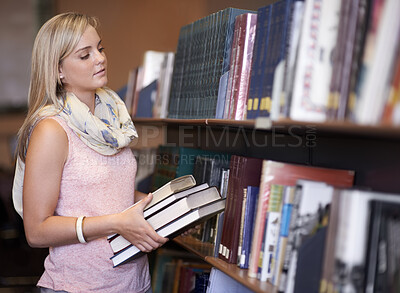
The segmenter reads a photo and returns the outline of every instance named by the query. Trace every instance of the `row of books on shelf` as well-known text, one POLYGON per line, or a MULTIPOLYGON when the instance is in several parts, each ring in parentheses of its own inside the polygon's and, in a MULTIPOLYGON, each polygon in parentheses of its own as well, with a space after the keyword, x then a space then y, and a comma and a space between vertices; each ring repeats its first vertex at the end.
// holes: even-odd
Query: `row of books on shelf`
POLYGON ((206 263, 191 253, 181 250, 176 249, 176 247, 164 247, 159 249, 152 255, 150 255, 150 260, 152 275, 152 288, 154 293, 172 292, 187 293, 193 292, 200 293, 206 293, 209 279, 212 270, 211 265, 206 263))
POLYGON ((232 279, 227 275, 194 255, 195 254, 173 247, 164 247, 157 250, 154 254, 150 255, 150 268, 152 272, 152 287, 154 293, 163 293, 168 292, 175 293, 216 293, 220 292, 241 293, 249 293, 253 292, 242 284, 232 279))
POLYGON ((346 120, 362 124, 377 124, 381 123, 400 124, 400 20, 397 15, 400 10, 399 0, 343 0, 339 1, 319 0, 280 0, 254 11, 232 8, 227 8, 181 27, 176 52, 155 52, 160 56, 158 64, 154 62, 157 58, 148 57, 153 51, 146 52, 141 70, 155 72, 152 84, 140 83, 140 73, 130 74, 128 85, 127 104, 131 105, 133 100, 132 115, 137 117, 182 118, 254 119, 258 117, 267 117, 273 120, 284 118, 303 121, 346 120), (137 93, 137 97, 132 99, 132 92, 137 93), (136 82, 136 90, 131 90, 136 82))
MULTIPOLYGON (((192 161, 183 155, 195 153, 180 147, 168 148, 161 146, 158 154, 173 153, 178 156, 166 156, 174 159, 175 172, 185 164, 185 171, 194 176, 184 175, 164 185, 156 191, 168 189, 169 196, 158 203, 157 212, 151 216, 151 207, 144 212, 148 220, 155 228, 168 229, 175 218, 183 219, 195 211, 219 202, 225 203, 202 217, 194 217, 184 225, 184 229, 194 224, 203 223, 193 236, 203 242, 212 243, 214 247, 213 256, 244 269, 249 277, 272 283, 279 292, 360 292, 366 290, 370 292, 389 292, 400 289, 397 284, 400 259, 398 233, 400 226, 400 195, 353 188, 355 171, 316 167, 278 162, 249 157, 222 154, 202 151, 192 161), (184 178, 190 182, 184 191, 179 191, 184 178), (174 191, 169 187, 180 181, 180 188, 174 191), (159 222, 157 218, 165 218, 165 223, 159 222)), ((159 160, 157 165, 168 165, 168 160, 159 160)), ((124 248, 114 248, 117 260, 119 251, 124 248)), ((155 177, 161 168, 156 166, 155 177)), ((182 232, 180 225, 175 231, 182 232)), ((171 238, 178 234, 170 233, 171 238)), ((124 242, 128 248, 130 243, 124 242)))

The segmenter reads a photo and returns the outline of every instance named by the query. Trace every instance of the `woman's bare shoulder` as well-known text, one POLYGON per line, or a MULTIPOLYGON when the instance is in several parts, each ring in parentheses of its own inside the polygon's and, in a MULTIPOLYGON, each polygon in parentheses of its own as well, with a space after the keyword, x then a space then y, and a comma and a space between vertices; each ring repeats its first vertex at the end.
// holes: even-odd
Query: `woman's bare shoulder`
POLYGON ((61 155, 65 158, 68 151, 68 137, 63 127, 54 119, 49 118, 45 118, 38 122, 34 128, 31 135, 29 142, 28 153, 29 149, 34 150, 40 149, 44 152, 48 152, 55 153, 61 155))
POLYGON ((49 137, 53 137, 55 139, 64 139, 62 138, 68 139, 67 135, 63 127, 55 119, 49 118, 44 118, 36 124, 32 132, 31 136, 44 136, 45 138, 49 137))

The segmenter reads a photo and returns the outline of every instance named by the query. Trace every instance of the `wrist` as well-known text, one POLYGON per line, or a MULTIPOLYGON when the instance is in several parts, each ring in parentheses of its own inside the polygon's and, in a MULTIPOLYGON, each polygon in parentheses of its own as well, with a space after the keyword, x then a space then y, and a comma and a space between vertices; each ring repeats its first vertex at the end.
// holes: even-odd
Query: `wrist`
POLYGON ((123 232, 122 223, 122 213, 117 213, 119 214, 114 214, 110 216, 110 234, 121 234, 122 230, 123 232))

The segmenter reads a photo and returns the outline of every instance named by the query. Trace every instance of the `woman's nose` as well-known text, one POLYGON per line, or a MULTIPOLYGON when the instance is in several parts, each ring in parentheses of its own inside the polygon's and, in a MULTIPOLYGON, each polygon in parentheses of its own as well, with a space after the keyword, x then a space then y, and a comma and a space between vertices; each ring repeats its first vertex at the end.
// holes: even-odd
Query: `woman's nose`
POLYGON ((95 54, 96 60, 96 64, 100 64, 104 63, 104 62, 106 59, 105 55, 103 55, 105 54, 99 51, 96 51, 96 56, 95 54))

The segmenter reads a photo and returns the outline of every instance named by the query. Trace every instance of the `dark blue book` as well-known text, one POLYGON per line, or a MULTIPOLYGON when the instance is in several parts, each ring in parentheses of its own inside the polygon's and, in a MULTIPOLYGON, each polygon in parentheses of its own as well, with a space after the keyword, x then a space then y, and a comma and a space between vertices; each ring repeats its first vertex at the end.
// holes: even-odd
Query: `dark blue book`
POLYGON ((183 77, 184 71, 184 66, 186 54, 186 48, 188 36, 190 32, 191 28, 191 24, 183 26, 180 31, 176 53, 175 57, 172 77, 170 93, 169 104, 169 112, 168 116, 171 118, 176 118, 178 114, 177 111, 179 108, 179 103, 181 94, 183 77))
POLYGON ((281 0, 273 3, 271 18, 268 44, 265 53, 265 66, 263 66, 263 71, 262 84, 260 98, 261 98, 258 116, 265 117, 269 117, 272 103, 272 94, 275 70, 279 63, 283 61, 286 55, 287 41, 291 7, 292 0, 281 0))
POLYGON ((153 106, 157 92, 157 84, 158 84, 157 80, 155 80, 147 86, 140 91, 139 95, 138 106, 137 110, 136 117, 141 118, 149 118, 153 117, 153 106))
POLYGON ((219 253, 219 249, 221 241, 222 232, 224 219, 224 211, 217 216, 218 218, 217 217, 216 235, 214 243, 214 257, 218 258, 219 253))
POLYGON ((180 93, 177 107, 178 107, 175 111, 176 113, 175 118, 187 118, 182 116, 187 110, 188 96, 190 92, 191 72, 190 73, 191 67, 193 55, 192 56, 193 44, 193 36, 194 24, 192 23, 188 28, 185 44, 185 58, 183 66, 183 75, 181 89, 181 93, 180 93))
POLYGON ((243 242, 240 263, 240 268, 248 269, 252 238, 254 229, 254 225, 258 200, 259 188, 258 186, 247 186, 247 200, 246 202, 245 213, 243 231, 243 242))
POLYGON ((258 9, 257 14, 257 19, 256 32, 252 64, 250 76, 250 80, 248 100, 247 115, 247 119, 255 119, 258 115, 262 82, 262 71, 264 64, 266 49, 268 44, 270 24, 271 15, 272 9, 272 5, 268 5, 258 9))

